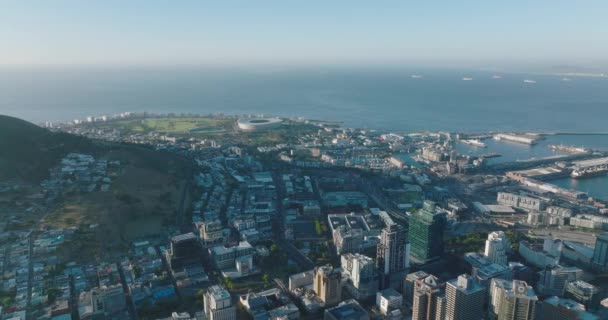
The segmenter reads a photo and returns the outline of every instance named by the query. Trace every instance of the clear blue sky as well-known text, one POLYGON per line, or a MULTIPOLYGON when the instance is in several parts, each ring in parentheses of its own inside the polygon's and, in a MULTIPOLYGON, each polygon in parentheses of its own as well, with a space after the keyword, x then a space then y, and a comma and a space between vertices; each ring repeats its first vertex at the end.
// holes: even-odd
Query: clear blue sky
POLYGON ((344 63, 503 66, 518 64, 568 65, 598 67, 608 67, 608 0, 524 0, 434 1, 300 0, 187 1, 123 0, 0 0, 0 65, 36 65, 227 64, 323 64, 344 63))

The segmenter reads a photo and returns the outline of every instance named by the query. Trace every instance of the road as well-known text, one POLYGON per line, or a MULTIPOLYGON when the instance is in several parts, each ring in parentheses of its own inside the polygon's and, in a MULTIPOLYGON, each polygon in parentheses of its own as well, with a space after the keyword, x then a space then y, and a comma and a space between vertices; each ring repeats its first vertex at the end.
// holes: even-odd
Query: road
POLYGON ((191 180, 192 179, 188 178, 182 182, 181 189, 180 198, 178 208, 176 214, 176 225, 184 232, 189 231, 190 228, 189 223, 186 219, 187 215, 186 211, 189 206, 188 205, 191 184, 191 180))
POLYGON ((126 296, 128 312, 133 320, 138 320, 138 315, 132 299, 129 293, 128 287, 124 273, 121 263, 117 262, 117 266, 123 288, 126 296))
POLYGON ((180 290, 178 288, 175 278, 172 273, 165 255, 162 253, 159 246, 155 246, 157 253, 161 258, 165 271, 167 271, 176 292, 176 294, 180 302, 182 301, 182 298, 180 290))
POLYGON ((26 319, 31 319, 32 317, 30 308, 31 304, 31 299, 33 283, 33 251, 34 237, 34 233, 30 232, 28 239, 28 244, 29 250, 28 248, 29 253, 28 254, 29 258, 28 271, 28 288, 26 314, 26 319))
POLYGON ((377 187, 373 181, 368 180, 364 180, 361 178, 357 178, 357 183, 359 188, 365 192, 381 209, 385 211, 394 219, 398 221, 408 221, 408 216, 396 210, 389 204, 383 195, 379 192, 377 187))
MULTIPOLYGON (((277 213, 274 218, 274 223, 275 228, 274 233, 275 243, 285 251, 291 259, 295 261, 298 265, 306 270, 313 269, 315 265, 308 257, 303 254, 290 242, 285 239, 284 224, 283 226, 284 218, 284 209, 281 200, 276 200, 277 209, 277 213)), ((283 185, 277 181, 282 181, 279 174, 275 172, 274 179, 277 192, 277 199, 282 199, 285 197, 283 187, 283 185)))
POLYGON ((309 270, 314 268, 314 263, 307 257, 303 254, 294 246, 290 243, 282 239, 278 239, 274 242, 282 249, 288 253, 289 257, 295 261, 301 267, 305 270, 309 270))

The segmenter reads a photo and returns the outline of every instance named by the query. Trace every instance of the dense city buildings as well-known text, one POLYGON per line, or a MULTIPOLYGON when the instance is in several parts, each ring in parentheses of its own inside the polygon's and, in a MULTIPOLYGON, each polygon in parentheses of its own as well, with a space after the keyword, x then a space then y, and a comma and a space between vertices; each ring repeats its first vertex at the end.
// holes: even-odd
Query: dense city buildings
MULTIPOLYGON (((114 160, 108 155, 65 153, 36 194, 7 183, 0 183, 0 198, 18 213, 0 220, 1 319, 54 319, 78 314, 81 319, 101 317, 112 319, 234 319, 247 316, 256 319, 417 319, 573 319, 594 319, 592 314, 608 314, 601 274, 607 269, 608 237, 582 228, 608 228, 608 203, 549 186, 552 178, 570 175, 579 160, 557 154, 538 167, 529 161, 500 162, 500 156, 483 148, 490 134, 461 134, 456 140, 452 132, 392 134, 343 127, 334 123, 285 119, 275 128, 254 132, 235 130, 236 117, 119 117, 108 127, 95 121, 69 126, 67 130, 97 139, 143 145, 157 157, 141 156, 148 160, 174 157, 149 177, 180 171, 161 180, 160 193, 144 196, 154 186, 118 187, 114 185, 134 178, 122 175, 133 167, 133 158, 114 160), (73 218, 73 204, 88 198, 100 198, 116 207, 125 206, 125 232, 119 237, 103 237, 114 229, 104 220, 73 218), (223 123, 221 135, 205 136, 159 132, 145 124, 153 122, 164 128, 184 126, 218 121, 223 123), (119 123, 127 122, 149 131, 126 133, 119 123), (153 219, 138 218, 163 212, 153 219)), ((596 157, 591 153, 576 153, 576 157, 596 157)))
POLYGON ((414 213, 410 218, 408 234, 411 245, 411 256, 416 262, 425 263, 438 258, 443 254, 443 233, 445 229, 445 225, 446 221, 445 214, 437 211, 435 202, 425 200, 423 208, 414 213))

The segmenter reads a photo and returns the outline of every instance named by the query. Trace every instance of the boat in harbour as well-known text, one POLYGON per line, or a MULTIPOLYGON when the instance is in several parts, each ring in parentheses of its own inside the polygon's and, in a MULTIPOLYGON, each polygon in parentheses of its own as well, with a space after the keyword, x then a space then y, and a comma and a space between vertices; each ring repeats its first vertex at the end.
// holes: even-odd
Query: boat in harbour
POLYGON ((470 145, 477 147, 485 148, 487 147, 485 143, 478 139, 467 139, 463 140, 460 140, 461 142, 465 144, 470 145))

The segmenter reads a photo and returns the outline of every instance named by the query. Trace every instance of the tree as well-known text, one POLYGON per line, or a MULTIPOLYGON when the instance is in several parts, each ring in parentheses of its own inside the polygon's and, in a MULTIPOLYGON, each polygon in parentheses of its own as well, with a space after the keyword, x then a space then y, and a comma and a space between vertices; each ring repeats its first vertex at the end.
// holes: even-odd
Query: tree
POLYGON ((204 306, 204 300, 205 290, 203 289, 201 289, 197 291, 196 296, 196 304, 199 306, 204 306))
POLYGON ((272 244, 271 247, 271 253, 273 254, 277 254, 279 250, 279 249, 278 245, 274 244, 272 244))
POLYGON ((228 290, 232 290, 234 288, 234 284, 230 278, 226 277, 225 278, 224 276, 223 281, 225 285, 228 290))
POLYGON ((134 266, 133 269, 133 273, 135 277, 135 278, 139 278, 142 274, 142 269, 138 266, 134 266))
POLYGON ((268 274, 264 274, 262 277, 263 281, 264 281, 264 285, 267 286, 269 285, 269 280, 270 278, 268 274))
POLYGON ((318 236, 322 235, 323 231, 323 229, 319 220, 315 219, 314 222, 315 232, 316 232, 318 236))
POLYGON ((55 288, 51 288, 47 290, 48 302, 50 303, 54 303, 56 300, 59 293, 59 289, 55 288))

